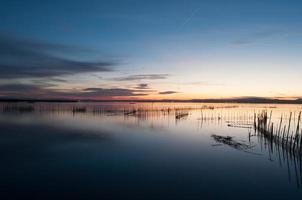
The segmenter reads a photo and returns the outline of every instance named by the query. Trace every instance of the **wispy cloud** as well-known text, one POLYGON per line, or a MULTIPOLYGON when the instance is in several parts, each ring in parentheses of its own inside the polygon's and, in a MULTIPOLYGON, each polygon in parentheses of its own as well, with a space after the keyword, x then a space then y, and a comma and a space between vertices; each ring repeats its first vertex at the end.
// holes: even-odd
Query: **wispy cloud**
POLYGON ((168 74, 141 74, 137 75, 132 75, 121 77, 113 78, 113 80, 118 81, 127 81, 144 80, 154 80, 165 79, 170 75, 168 74))
POLYGON ((68 82, 67 80, 60 78, 50 78, 49 81, 55 82, 59 82, 63 83, 68 82))
POLYGON ((60 55, 65 55, 84 51, 83 49, 70 46, 61 45, 35 41, 4 36, 5 35, 0 34, 0 78, 27 78, 46 77, 50 77, 62 75, 66 75, 89 72, 97 72, 112 71, 112 67, 117 63, 108 60, 104 60, 96 62, 85 61, 78 61, 73 59, 69 59, 64 56, 57 56, 60 55))
POLYGON ((77 94, 78 96, 85 97, 96 97, 101 96, 105 97, 112 96, 110 97, 121 96, 145 96, 149 94, 145 93, 141 93, 145 91, 137 90, 128 89, 120 88, 111 88, 107 89, 103 88, 87 88, 82 92, 77 94))
POLYGON ((180 92, 174 91, 161 91, 163 92, 160 92, 157 94, 166 95, 178 93, 180 92))
POLYGON ((6 84, 0 85, 0 96, 10 98, 38 98, 36 99, 42 98, 46 96, 55 94, 56 92, 55 90, 49 89, 45 85, 45 84, 40 85, 38 84, 26 84, 17 83, 13 84, 6 84))
POLYGON ((22 91, 26 92, 29 92, 37 90, 41 89, 39 88, 41 87, 37 85, 27 84, 3 84, 5 85, 0 85, 0 89, 1 93, 11 93, 24 92, 22 91))
POLYGON ((286 35, 287 35, 285 31, 279 30, 266 30, 264 31, 260 31, 252 33, 237 39, 233 41, 232 40, 232 44, 237 45, 244 45, 256 42, 259 40, 260 40, 277 36, 286 35))
POLYGON ((216 82, 202 81, 195 81, 193 82, 186 82, 182 84, 186 84, 191 85, 202 86, 220 86, 225 84, 216 82))
POLYGON ((138 89, 146 90, 144 89, 150 89, 148 85, 149 84, 143 83, 139 84, 137 84, 137 86, 133 88, 138 89))

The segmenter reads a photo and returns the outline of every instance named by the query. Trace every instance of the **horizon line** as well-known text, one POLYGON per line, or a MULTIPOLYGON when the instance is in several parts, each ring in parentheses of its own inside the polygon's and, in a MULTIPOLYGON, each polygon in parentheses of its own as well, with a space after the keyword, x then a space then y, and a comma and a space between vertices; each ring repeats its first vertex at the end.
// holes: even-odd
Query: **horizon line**
POLYGON ((0 102, 55 102, 108 102, 163 102, 196 103, 252 103, 275 104, 302 104, 302 98, 290 99, 266 98, 268 97, 240 97, 236 98, 218 98, 196 99, 59 99, 49 98, 39 99, 31 98, 33 99, 27 98, 0 98, 0 102))

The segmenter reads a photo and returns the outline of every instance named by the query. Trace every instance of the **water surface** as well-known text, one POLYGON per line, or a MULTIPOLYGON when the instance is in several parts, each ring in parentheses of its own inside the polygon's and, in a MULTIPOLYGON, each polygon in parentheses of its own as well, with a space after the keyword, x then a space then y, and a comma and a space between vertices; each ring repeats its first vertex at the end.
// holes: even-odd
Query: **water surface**
POLYGON ((301 180, 301 156, 261 136, 253 129, 254 114, 266 110, 272 112, 271 123, 278 124, 282 115, 285 124, 292 111, 292 119, 290 133, 294 132, 298 124, 298 113, 302 109, 302 105, 222 104, 140 103, 37 103, 33 104, 19 103, 2 103, 0 111, 0 160, 0 195, 2 199, 24 198, 41 199, 67 198, 72 199, 119 199, 123 198, 146 199, 296 199, 302 197, 301 180), (177 114, 185 114, 178 119, 177 114))

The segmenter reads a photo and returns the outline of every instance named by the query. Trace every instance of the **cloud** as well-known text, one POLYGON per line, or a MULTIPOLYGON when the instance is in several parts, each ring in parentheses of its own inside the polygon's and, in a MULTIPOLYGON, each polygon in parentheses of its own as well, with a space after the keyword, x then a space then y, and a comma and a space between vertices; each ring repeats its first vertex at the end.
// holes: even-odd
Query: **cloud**
POLYGON ((5 85, 0 85, 0 89, 1 93, 8 92, 18 92, 27 91, 25 92, 34 91, 40 89, 40 87, 36 85, 26 84, 3 84, 5 85))
POLYGON ((145 96, 149 94, 145 93, 140 93, 143 91, 139 90, 136 90, 120 88, 112 88, 108 89, 100 88, 87 88, 83 90, 85 91, 78 94, 77 95, 85 97, 89 97, 106 96, 104 97, 111 96, 145 96))
POLYGON ((232 44, 237 45, 243 45, 253 43, 259 40, 260 40, 276 36, 285 35, 285 33, 284 31, 276 30, 268 30, 264 31, 261 31, 255 32, 244 37, 237 39, 233 41, 232 40, 232 44))
POLYGON ((302 99, 302 96, 276 96, 273 98, 278 99, 302 99))
POLYGON ((140 83, 142 84, 138 84, 135 88, 136 89, 140 89, 144 90, 145 89, 149 89, 149 88, 148 84, 144 83, 140 83))
POLYGON ((44 84, 43 85, 33 84, 21 84, 15 83, 17 84, 6 84, 0 85, 0 96, 4 97, 13 98, 26 98, 24 97, 33 98, 38 98, 49 95, 53 95, 54 93, 54 91, 45 87, 49 86, 44 84))
POLYGON ((186 82, 182 84, 186 84, 191 85, 204 86, 221 86, 225 84, 214 82, 204 81, 196 81, 194 82, 186 82))
POLYGON ((145 96, 149 94, 149 91, 143 90, 130 89, 120 88, 86 88, 82 90, 60 90, 52 89, 48 88, 43 85, 23 84, 5 84, 0 86, 0 96, 8 98, 29 98, 34 99, 53 98, 51 99, 58 98, 56 99, 77 98, 81 99, 90 98, 115 97, 124 97, 145 96))
POLYGON ((65 83, 69 81, 59 78, 50 78, 49 81, 56 82, 58 82, 65 83))
POLYGON ((66 58, 66 55, 80 53, 84 51, 84 49, 75 47, 56 44, 51 44, 47 43, 9 37, 0 34, 0 78, 27 78, 46 77, 50 77, 62 75, 66 75, 89 72, 97 72, 112 71, 112 67, 117 63, 105 60, 97 62, 81 61, 66 58))
POLYGON ((164 92, 160 92, 157 94, 166 95, 178 93, 180 92, 174 91, 162 91, 164 92))
POLYGON ((137 75, 131 75, 123 77, 114 78, 113 80, 118 81, 126 81, 143 80, 154 80, 165 79, 170 75, 168 74, 141 74, 137 75))

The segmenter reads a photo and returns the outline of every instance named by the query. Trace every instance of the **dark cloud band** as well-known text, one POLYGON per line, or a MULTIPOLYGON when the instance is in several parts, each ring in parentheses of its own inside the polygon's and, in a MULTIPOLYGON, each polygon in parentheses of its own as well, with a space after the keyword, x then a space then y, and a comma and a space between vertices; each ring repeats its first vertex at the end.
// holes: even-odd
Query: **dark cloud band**
POLYGON ((118 81, 127 81, 144 80, 154 80, 165 79, 170 75, 168 74, 141 74, 137 75, 131 75, 123 77, 114 78, 113 80, 118 81))
POLYGON ((51 88, 44 87, 44 85, 22 84, 6 84, 4 85, 0 85, 0 96, 10 98, 45 98, 61 98, 65 99, 68 98, 77 98, 81 99, 90 98, 115 97, 125 97, 144 96, 149 95, 149 91, 143 90, 134 89, 116 88, 88 88, 81 90, 72 91, 49 89, 51 88))
POLYGON ((0 34, 0 78, 24 78, 47 77, 51 77, 56 76, 90 72, 97 72, 112 71, 112 67, 117 63, 111 61, 85 62, 66 58, 66 55, 71 54, 75 54, 83 51, 83 49, 74 47, 33 41, 4 36, 0 34))
POLYGON ((166 95, 178 93, 177 91, 162 91, 164 92, 160 92, 157 94, 166 95))

